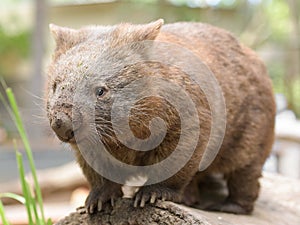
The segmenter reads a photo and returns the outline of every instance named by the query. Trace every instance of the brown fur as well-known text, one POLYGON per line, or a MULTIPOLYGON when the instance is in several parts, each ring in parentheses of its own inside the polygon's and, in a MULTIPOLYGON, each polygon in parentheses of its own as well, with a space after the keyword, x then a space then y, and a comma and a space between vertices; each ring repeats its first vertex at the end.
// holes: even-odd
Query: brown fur
MULTIPOLYGON (((111 27, 105 27, 97 26, 74 30, 52 26, 52 30, 55 35, 57 46, 49 72, 49 76, 47 92, 47 107, 50 123, 57 118, 58 111, 64 112, 72 120, 70 110, 75 107, 80 108, 72 103, 73 92, 85 71, 92 70, 95 60, 100 53, 97 49, 105 49, 107 54, 113 48, 136 41, 151 40, 173 43, 188 49, 198 56, 210 69, 214 74, 220 85, 225 99, 227 113, 226 118, 227 122, 225 136, 219 153, 211 165, 204 171, 200 172, 199 176, 203 177, 207 174, 216 173, 224 174, 228 183, 229 195, 226 201, 220 205, 215 205, 212 209, 236 213, 250 213, 253 209, 253 204, 258 195, 259 189, 258 179, 261 175, 262 167, 271 149, 274 135, 274 127, 275 107, 271 83, 264 65, 254 52, 242 45, 229 33, 221 29, 209 25, 198 23, 176 23, 162 26, 162 19, 149 24, 143 25, 123 24, 111 27), (70 104, 70 107, 63 107, 64 104, 70 104)), ((162 183, 141 187, 135 198, 135 203, 143 206, 143 201, 148 202, 154 192, 157 198, 175 201, 180 201, 183 195, 184 189, 197 173, 200 161, 210 135, 211 119, 209 104, 202 90, 191 81, 189 77, 176 67, 168 66, 153 62, 148 64, 139 63, 121 68, 116 77, 107 75, 104 79, 110 90, 115 91, 138 78, 147 76, 158 77, 175 83, 185 88, 196 105, 201 125, 201 132, 198 145, 192 157, 184 167, 176 174, 162 183)), ((161 117, 167 124, 167 134, 163 142, 156 148, 148 152, 138 152, 128 148, 120 143, 116 138, 113 132, 106 130, 110 137, 101 136, 109 150, 117 159, 129 164, 142 166, 156 163, 169 156, 176 147, 180 133, 180 121, 177 111, 166 100, 150 97, 137 103, 137 108, 131 111, 130 126, 136 137, 143 138, 150 136, 148 127, 150 120, 154 117, 161 117)), ((87 200, 86 205, 91 214, 95 208, 101 209, 101 204, 121 196, 121 186, 102 177, 92 169, 82 156, 74 140, 69 139, 70 144, 75 150, 78 162, 81 167, 91 186, 92 190, 87 200)), ((110 94, 101 98, 103 110, 97 111, 99 117, 104 118, 109 122, 109 116, 103 112, 110 112, 110 94)), ((142 87, 140 91, 146 91, 150 93, 156 93, 156 88, 150 84, 146 89, 142 87)), ((114 63, 106 67, 115 67, 114 63)), ((103 67, 103 71, 111 69, 103 67)))

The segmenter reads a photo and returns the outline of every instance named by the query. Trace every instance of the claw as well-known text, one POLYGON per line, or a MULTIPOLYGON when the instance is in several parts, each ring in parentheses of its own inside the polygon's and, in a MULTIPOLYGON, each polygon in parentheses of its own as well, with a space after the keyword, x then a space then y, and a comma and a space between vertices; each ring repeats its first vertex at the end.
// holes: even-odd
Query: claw
POLYGON ((140 207, 142 207, 142 209, 145 205, 146 200, 145 196, 143 196, 140 203, 140 207))
POLYGON ((134 205, 135 209, 138 205, 138 203, 140 199, 139 195, 138 194, 135 198, 134 205))
POLYGON ((115 202, 113 196, 111 199, 111 206, 114 207, 115 206, 115 202))
POLYGON ((151 194, 150 204, 151 202, 152 204, 155 203, 157 195, 155 192, 151 194))
POLYGON ((94 205, 92 205, 88 208, 88 212, 91 214, 95 213, 94 212, 94 205))
POLYGON ((167 197, 167 193, 163 192, 165 193, 162 193, 162 201, 166 201, 164 200, 169 199, 167 197))
POLYGON ((102 210, 102 201, 100 200, 98 200, 97 208, 99 212, 102 210))

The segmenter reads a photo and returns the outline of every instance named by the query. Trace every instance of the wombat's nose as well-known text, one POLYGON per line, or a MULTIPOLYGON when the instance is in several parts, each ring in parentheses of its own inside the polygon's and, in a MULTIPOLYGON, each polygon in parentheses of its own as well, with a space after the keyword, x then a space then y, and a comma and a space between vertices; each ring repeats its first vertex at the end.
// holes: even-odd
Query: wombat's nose
POLYGON ((58 137, 60 139, 63 141, 67 141, 71 140, 74 136, 73 127, 71 119, 69 116, 62 112, 58 112, 52 120, 50 126, 51 124, 51 127, 54 131, 58 137))

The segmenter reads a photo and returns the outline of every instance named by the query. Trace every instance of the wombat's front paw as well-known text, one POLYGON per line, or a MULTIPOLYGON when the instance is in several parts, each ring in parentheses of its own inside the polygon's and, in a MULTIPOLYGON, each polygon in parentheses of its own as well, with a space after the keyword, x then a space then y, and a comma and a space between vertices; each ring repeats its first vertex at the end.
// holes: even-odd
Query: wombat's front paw
POLYGON ((90 192, 90 193, 85 202, 85 206, 87 211, 89 214, 93 214, 96 210, 101 211, 103 208, 104 204, 108 203, 110 200, 111 206, 114 206, 114 201, 118 198, 122 197, 123 193, 122 192, 121 187, 116 185, 117 186, 103 186, 100 188, 93 188, 90 192))
POLYGON ((136 194, 134 200, 134 207, 144 207, 146 203, 150 203, 152 204, 156 202, 156 200, 160 199, 164 201, 167 201, 180 202, 181 198, 181 196, 177 191, 170 189, 169 188, 157 185, 151 185, 149 186, 145 186, 141 187, 139 191, 136 194))

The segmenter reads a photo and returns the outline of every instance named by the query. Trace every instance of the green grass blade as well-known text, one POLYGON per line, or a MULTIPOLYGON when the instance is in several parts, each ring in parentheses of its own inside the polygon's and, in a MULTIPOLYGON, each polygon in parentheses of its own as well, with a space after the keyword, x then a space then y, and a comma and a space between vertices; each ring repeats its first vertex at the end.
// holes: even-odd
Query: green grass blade
POLYGON ((0 199, 3 198, 10 198, 15 200, 23 204, 25 204, 25 198, 22 196, 17 194, 11 193, 7 192, 9 193, 0 193, 0 199))
POLYGON ((7 111, 12 118, 14 117, 11 109, 10 108, 8 103, 5 98, 0 91, 0 99, 4 106, 7 111))
POLYGON ((0 202, 0 215, 2 222, 3 225, 10 225, 7 219, 6 218, 3 205, 1 199, 0 202))
POLYGON ((8 87, 3 77, 0 77, 0 81, 3 88, 5 89, 9 88, 8 87))
POLYGON ((7 96, 14 115, 14 119, 15 125, 16 125, 24 145, 29 162, 34 182, 34 185, 37 199, 38 203, 43 222, 47 221, 45 219, 44 212, 42 196, 40 187, 38 181, 36 172, 35 167, 35 165, 30 145, 24 128, 16 101, 13 93, 11 89, 7 87, 6 92, 7 96))
POLYGON ((39 217, 37 210, 36 200, 35 199, 32 195, 30 190, 30 186, 27 180, 25 178, 25 184, 27 188, 28 191, 29 189, 28 194, 29 205, 31 208, 31 213, 32 211, 35 218, 35 221, 36 225, 39 225, 44 224, 39 217))
POLYGON ((20 178, 21 182, 22 190, 25 200, 25 205, 28 217, 28 222, 30 225, 33 224, 32 213, 30 205, 30 197, 28 188, 26 184, 25 177, 25 175, 23 163, 23 158, 20 152, 17 151, 16 154, 17 163, 19 171, 20 178))
POLYGON ((46 225, 52 225, 53 224, 51 220, 52 219, 48 219, 46 225))

